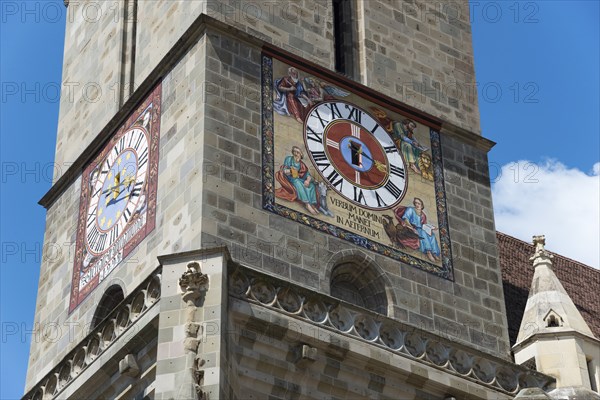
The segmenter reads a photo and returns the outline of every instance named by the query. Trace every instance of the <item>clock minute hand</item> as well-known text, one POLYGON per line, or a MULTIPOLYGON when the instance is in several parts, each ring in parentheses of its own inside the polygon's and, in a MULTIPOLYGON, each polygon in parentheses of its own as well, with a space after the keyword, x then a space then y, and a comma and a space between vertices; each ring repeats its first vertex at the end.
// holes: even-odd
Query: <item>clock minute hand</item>
POLYGON ((115 204, 125 199, 127 199, 130 195, 131 194, 127 194, 121 197, 118 196, 122 193, 119 193, 116 198, 110 200, 108 204, 109 205, 115 204))

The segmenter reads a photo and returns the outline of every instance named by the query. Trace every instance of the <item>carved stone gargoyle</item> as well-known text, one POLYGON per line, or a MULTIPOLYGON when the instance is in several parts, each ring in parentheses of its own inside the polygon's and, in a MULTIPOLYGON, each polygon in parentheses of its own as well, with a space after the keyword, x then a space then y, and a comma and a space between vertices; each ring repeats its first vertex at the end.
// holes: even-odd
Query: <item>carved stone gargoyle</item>
POLYGON ((183 292, 183 299, 188 305, 190 301, 195 302, 208 288, 208 284, 209 280, 208 275, 202 273, 200 264, 197 262, 191 262, 187 264, 187 270, 182 275, 179 280, 179 284, 183 292))

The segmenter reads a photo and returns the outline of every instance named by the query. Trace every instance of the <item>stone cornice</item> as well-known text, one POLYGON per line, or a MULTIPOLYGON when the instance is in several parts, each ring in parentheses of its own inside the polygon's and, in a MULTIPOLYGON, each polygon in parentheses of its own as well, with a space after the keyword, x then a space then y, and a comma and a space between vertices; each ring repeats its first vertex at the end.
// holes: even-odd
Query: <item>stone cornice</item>
POLYGON ((453 137, 463 142, 473 146, 483 151, 489 152, 496 143, 480 135, 474 133, 465 129, 459 127, 449 122, 445 121, 442 124, 440 132, 441 134, 453 137))
POLYGON ((233 297, 266 307, 270 309, 315 325, 387 350, 402 357, 406 357, 446 372, 475 382, 491 389, 512 395, 516 394, 525 387, 538 387, 543 388, 555 380, 552 377, 454 342, 448 339, 339 300, 245 267, 237 266, 229 275, 229 292, 233 297))
POLYGON ((221 255, 228 261, 232 259, 227 246, 216 246, 218 247, 205 248, 199 249, 176 253, 167 254, 158 256, 157 259, 161 265, 172 262, 178 262, 182 260, 197 259, 204 259, 210 257, 210 256, 221 255))
POLYGON ((528 337, 524 340, 520 342, 513 345, 512 350, 514 352, 518 351, 524 348, 537 341, 544 340, 557 340, 560 338, 577 338, 594 344, 600 347, 600 340, 596 338, 571 329, 561 329, 561 327, 556 327, 554 332, 544 332, 536 333, 528 337))
POLYGON ((126 298, 65 357, 42 379, 30 390, 24 395, 23 400, 38 400, 55 398, 60 394, 101 355, 127 332, 131 330, 141 318, 145 314, 159 302, 161 291, 161 269, 159 268, 143 282, 126 298))

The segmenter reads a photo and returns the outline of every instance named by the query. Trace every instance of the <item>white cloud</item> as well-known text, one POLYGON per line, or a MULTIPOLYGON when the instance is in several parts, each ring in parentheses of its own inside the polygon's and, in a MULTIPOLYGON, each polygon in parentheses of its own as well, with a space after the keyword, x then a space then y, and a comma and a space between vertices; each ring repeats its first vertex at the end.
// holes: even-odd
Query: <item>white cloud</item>
POLYGON ((534 234, 545 234, 547 249, 596 268, 600 268, 600 162, 593 165, 589 174, 574 168, 569 168, 554 159, 541 163, 535 163, 528 161, 519 161, 501 166, 494 177, 494 169, 492 165, 492 186, 496 226, 499 231, 529 242, 534 234))

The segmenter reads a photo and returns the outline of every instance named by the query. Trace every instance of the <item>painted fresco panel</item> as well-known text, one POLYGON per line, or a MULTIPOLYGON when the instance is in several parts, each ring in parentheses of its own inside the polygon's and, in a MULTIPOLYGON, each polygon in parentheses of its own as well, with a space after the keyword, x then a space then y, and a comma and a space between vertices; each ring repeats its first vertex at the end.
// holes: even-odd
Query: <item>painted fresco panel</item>
POLYGON ((364 94, 338 82, 324 81, 316 71, 304 70, 264 54, 262 63, 263 79, 263 161, 264 207, 272 212, 387 256, 452 280, 452 271, 439 133, 426 125, 391 110, 390 105, 366 99, 364 94))

